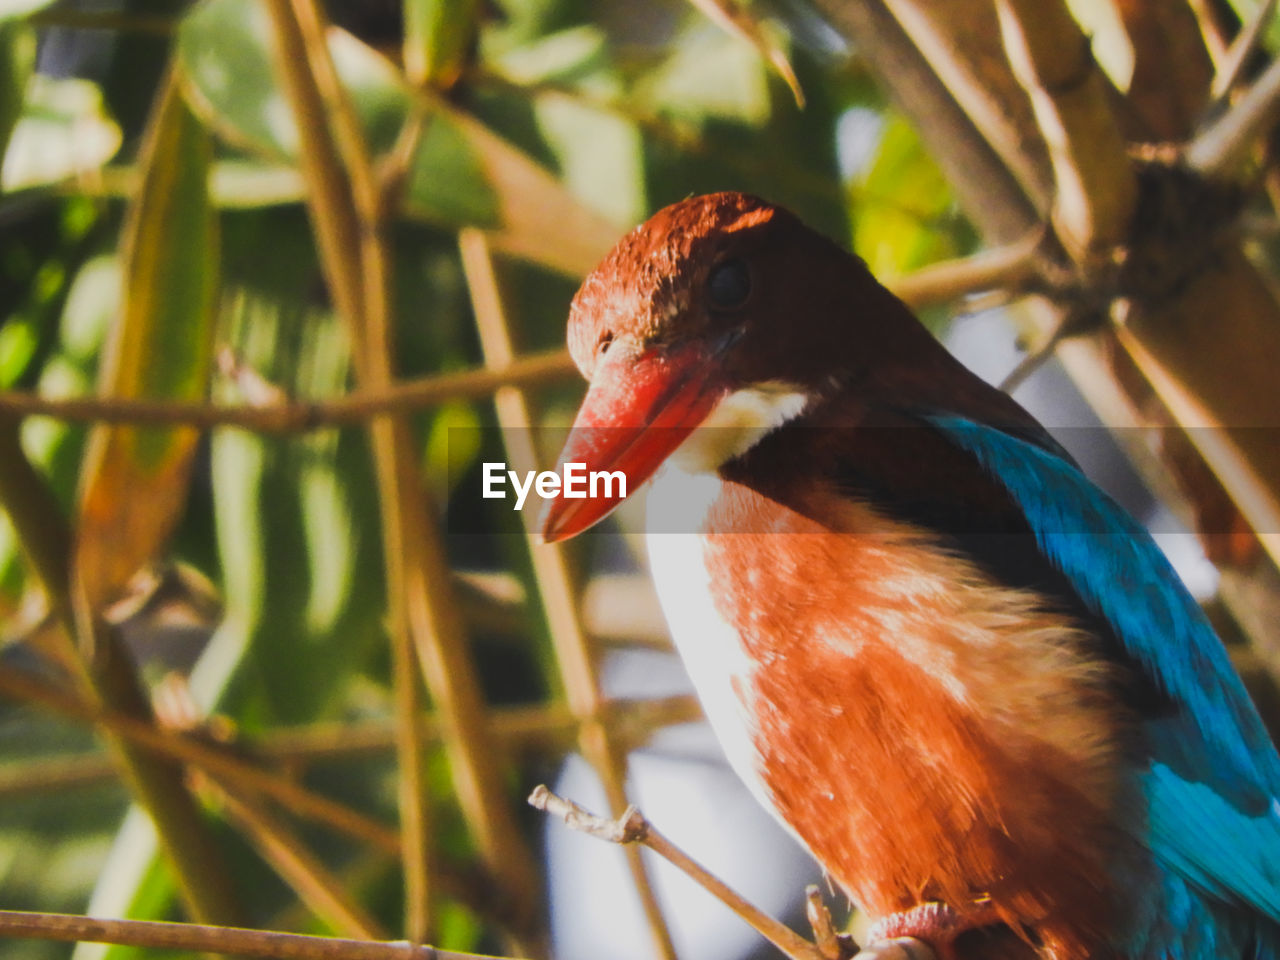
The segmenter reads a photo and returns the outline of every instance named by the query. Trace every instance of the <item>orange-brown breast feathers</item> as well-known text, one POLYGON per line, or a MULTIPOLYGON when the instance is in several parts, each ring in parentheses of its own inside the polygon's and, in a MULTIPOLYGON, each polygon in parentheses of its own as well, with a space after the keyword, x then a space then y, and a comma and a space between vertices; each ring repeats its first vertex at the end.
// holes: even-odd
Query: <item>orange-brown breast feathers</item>
POLYGON ((872 915, 886 915, 937 898, 959 911, 990 898, 1005 921, 1068 954, 1083 956, 1098 949, 1112 920, 1116 896, 1109 883, 1109 858, 1125 843, 1113 825, 1112 812, 1122 786, 1115 778, 1120 722, 1104 693, 1107 677, 1082 636, 1066 618, 1038 607, 1033 596, 995 584, 965 561, 941 551, 917 531, 879 516, 863 505, 833 498, 804 513, 840 519, 832 531, 745 488, 729 484, 709 517, 706 552, 713 593, 724 617, 735 625, 755 669, 747 690, 761 777, 775 805, 837 882, 872 915))

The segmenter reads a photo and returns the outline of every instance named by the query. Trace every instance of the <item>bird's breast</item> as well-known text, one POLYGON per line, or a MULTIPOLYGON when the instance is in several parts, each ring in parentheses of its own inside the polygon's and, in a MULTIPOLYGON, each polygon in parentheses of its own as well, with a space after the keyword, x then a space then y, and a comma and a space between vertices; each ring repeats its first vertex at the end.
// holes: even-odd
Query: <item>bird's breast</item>
POLYGON ((1002 586, 912 528, 885 519, 866 506, 817 492, 797 509, 715 476, 659 476, 650 495, 648 540, 655 584, 678 649, 731 764, 760 798, 798 835, 833 878, 873 916, 901 911, 926 900, 944 900, 956 908, 994 901, 1009 921, 1070 949, 1092 950, 1106 937, 1117 896, 1110 884, 1116 851, 1129 845, 1114 817, 1122 784, 1118 717, 1108 695, 1106 670, 1072 622, 1038 605, 1036 597, 1002 586), (1083 915, 1093 918, 1084 925, 1059 920, 1083 915))

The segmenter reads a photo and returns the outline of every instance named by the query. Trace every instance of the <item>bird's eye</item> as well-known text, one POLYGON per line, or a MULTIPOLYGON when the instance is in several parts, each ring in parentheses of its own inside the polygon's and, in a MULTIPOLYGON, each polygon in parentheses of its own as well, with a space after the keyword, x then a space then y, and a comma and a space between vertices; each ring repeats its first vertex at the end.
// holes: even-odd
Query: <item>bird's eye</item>
POLYGON ((708 296, 712 306, 717 309, 728 310, 739 308, 745 303, 751 292, 751 277, 745 262, 740 259, 729 259, 713 267, 708 277, 707 286, 708 296))
POLYGON ((602 334, 596 346, 596 354, 597 358, 602 358, 607 352, 613 340, 613 333, 606 332, 602 334))

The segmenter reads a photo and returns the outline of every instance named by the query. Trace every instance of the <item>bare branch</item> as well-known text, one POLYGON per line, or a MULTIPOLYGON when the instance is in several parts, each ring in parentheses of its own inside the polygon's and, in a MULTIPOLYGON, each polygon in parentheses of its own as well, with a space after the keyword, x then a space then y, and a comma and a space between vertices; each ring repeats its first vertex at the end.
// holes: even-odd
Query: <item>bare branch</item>
POLYGON ((1252 53, 1257 49, 1265 28, 1275 13, 1277 0, 1264 0, 1254 17, 1234 39, 1216 73, 1211 88, 1211 94, 1215 102, 1219 102, 1227 98, 1241 79, 1244 66, 1252 53))
POLYGON ((821 950, 751 904, 690 857, 664 836, 633 806, 628 808, 620 818, 608 819, 594 815, 577 804, 556 795, 544 785, 540 785, 530 794, 529 803, 535 808, 559 817, 571 828, 609 842, 621 844, 640 843, 666 859, 718 899, 793 960, 827 960, 821 950))
POLYGON ((1280 109, 1280 59, 1273 61, 1234 107, 1195 138, 1186 149, 1184 157, 1189 166, 1207 176, 1224 176, 1228 170, 1265 130, 1273 124, 1280 109))
POLYGON ((448 951, 406 942, 376 942, 182 923, 104 919, 74 915, 0 911, 0 938, 48 940, 66 942, 88 942, 223 954, 267 960, 494 960, 480 955, 448 951))
POLYGON ((22 392, 0 391, 0 412, 18 417, 47 416, 63 420, 146 425, 187 425, 201 428, 236 427, 263 433, 305 432, 328 427, 360 424, 380 414, 413 412, 452 400, 485 397, 503 385, 531 385, 566 380, 577 372, 567 352, 561 349, 526 356, 501 367, 465 371, 394 384, 382 390, 362 389, 335 400, 272 406, 242 406, 86 397, 50 398, 22 392))
POLYGON ((827 960, 848 960, 858 951, 847 936, 843 939, 835 932, 830 913, 823 900, 819 887, 811 884, 805 888, 806 908, 806 916, 814 933, 814 939, 817 946, 827 960))
POLYGON ((993 289, 1020 290, 1037 272, 1037 255, 1045 235, 1044 229, 1036 229, 1020 240, 1005 246, 982 251, 972 256, 935 263, 903 277, 890 285, 893 292, 912 308, 918 308, 946 303, 967 295, 993 289))

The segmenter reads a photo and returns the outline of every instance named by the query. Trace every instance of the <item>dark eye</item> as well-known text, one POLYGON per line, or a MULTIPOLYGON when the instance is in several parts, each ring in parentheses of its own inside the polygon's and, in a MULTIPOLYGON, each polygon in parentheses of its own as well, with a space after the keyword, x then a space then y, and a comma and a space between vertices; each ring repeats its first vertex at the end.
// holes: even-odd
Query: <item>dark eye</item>
POLYGON ((708 296, 712 306, 717 309, 728 310, 739 308, 745 303, 751 292, 751 278, 745 262, 740 259, 731 259, 718 264, 712 268, 707 281, 708 296))
POLYGON ((613 337, 612 333, 605 333, 600 338, 596 347, 596 355, 598 358, 604 356, 613 341, 613 337))

